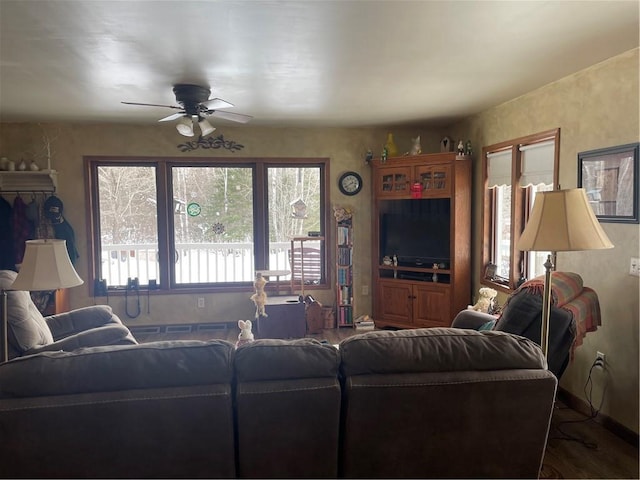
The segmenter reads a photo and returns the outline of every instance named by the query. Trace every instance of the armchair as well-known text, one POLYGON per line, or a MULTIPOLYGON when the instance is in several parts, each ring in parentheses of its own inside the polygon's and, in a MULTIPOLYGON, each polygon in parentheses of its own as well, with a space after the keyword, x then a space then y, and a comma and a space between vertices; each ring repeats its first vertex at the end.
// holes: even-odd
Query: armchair
MULTIPOLYGON (((551 289, 552 296, 549 327, 549 347, 547 360, 549 369, 559 379, 572 357, 574 349, 581 344, 587 332, 595 331, 600 324, 600 309, 597 295, 594 290, 584 286, 582 278, 578 274, 567 272, 552 272, 551 289)), ((452 327, 474 329, 487 328, 519 335, 530 339, 539 345, 541 332, 543 276, 526 282, 509 297, 499 318, 478 311, 464 310, 453 319, 452 327), (494 321, 495 325, 491 327, 490 321, 494 321)))
POLYGON ((8 300, 8 359, 45 351, 69 351, 84 347, 113 345, 118 344, 138 344, 129 330, 106 304, 80 308, 69 312, 43 317, 34 304, 28 292, 9 290, 18 273, 8 270, 0 270, 0 290, 7 290, 8 300))

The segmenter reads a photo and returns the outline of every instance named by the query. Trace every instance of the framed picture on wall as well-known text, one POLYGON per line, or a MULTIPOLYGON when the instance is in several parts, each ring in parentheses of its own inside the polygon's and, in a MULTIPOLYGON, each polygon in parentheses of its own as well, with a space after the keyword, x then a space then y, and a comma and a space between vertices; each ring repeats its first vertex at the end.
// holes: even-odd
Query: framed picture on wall
POLYGON ((639 163, 639 143, 636 143, 578 153, 578 187, 585 189, 588 200, 596 216, 601 222, 622 223, 639 223, 639 179, 638 175, 639 163))

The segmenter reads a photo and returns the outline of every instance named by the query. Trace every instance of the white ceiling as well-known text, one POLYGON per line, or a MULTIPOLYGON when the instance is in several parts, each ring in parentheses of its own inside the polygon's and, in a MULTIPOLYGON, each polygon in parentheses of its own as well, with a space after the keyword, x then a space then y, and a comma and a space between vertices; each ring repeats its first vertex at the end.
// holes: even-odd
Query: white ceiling
MULTIPOLYGON (((173 112, 169 109, 123 105, 121 101, 175 105, 172 86, 177 83, 194 83, 211 87, 212 95, 236 104, 229 111, 253 115, 250 125, 287 126, 387 126, 397 124, 447 125, 455 120, 483 110, 633 48, 639 45, 639 1, 355 1, 153 0, 103 1, 91 0, 0 0, 0 121, 39 121, 152 123, 173 112)), ((229 123, 215 119, 214 124, 229 123)))

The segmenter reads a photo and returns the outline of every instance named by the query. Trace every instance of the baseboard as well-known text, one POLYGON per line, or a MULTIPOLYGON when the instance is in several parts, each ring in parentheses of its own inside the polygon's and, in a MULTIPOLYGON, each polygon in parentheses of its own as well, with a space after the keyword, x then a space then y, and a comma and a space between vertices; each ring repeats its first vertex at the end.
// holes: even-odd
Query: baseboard
MULTIPOLYGON (((599 413, 594 421, 600 424, 605 428, 625 441, 638 449, 639 444, 639 434, 626 427, 605 414, 599 413)), ((574 395, 561 387, 558 387, 557 397, 569 407, 585 415, 590 416, 591 412, 589 404, 584 400, 574 395)))

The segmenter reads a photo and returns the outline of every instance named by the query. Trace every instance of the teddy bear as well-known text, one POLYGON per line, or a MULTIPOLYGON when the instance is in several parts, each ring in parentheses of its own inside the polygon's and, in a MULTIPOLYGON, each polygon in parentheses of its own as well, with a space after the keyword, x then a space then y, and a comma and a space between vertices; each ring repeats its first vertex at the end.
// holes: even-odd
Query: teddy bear
POLYGON ((249 320, 239 320, 238 323, 240 330, 236 344, 236 348, 244 344, 254 341, 254 336, 252 332, 252 322, 249 320))
POLYGON ((493 305, 494 299, 497 295, 497 290, 487 287, 479 288, 479 298, 477 302, 472 306, 468 306, 468 309, 485 313, 489 313, 489 312, 493 305))

